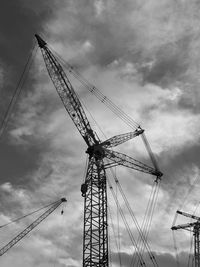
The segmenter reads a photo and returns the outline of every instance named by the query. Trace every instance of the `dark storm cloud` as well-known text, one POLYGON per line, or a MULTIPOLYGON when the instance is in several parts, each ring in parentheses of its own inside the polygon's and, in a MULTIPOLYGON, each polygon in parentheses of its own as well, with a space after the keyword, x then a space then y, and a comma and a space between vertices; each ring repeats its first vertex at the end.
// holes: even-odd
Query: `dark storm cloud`
MULTIPOLYGON (((186 196, 188 190, 194 190, 195 186, 200 182, 199 178, 194 185, 195 178, 199 176, 194 167, 199 168, 200 164, 199 156, 200 150, 200 146, 197 144, 192 146, 187 147, 175 156, 169 157, 166 153, 162 153, 161 157, 163 164, 162 169, 166 176, 162 183, 163 188, 168 191, 171 200, 174 200, 170 203, 172 206, 175 201, 183 200, 186 196)), ((168 206, 165 208, 167 209, 170 207, 168 206)), ((190 199, 191 202, 191 196, 190 199)))
POLYGON ((40 149, 36 147, 31 147, 29 151, 23 149, 22 146, 19 150, 19 146, 1 143, 1 150, 0 154, 1 162, 1 173, 0 182, 3 183, 10 180, 11 181, 19 183, 24 183, 25 176, 24 175, 37 167, 37 162, 33 161, 34 158, 38 158, 38 152, 39 154, 41 147, 40 149))
MULTIPOLYGON (((44 23, 53 15, 51 3, 53 4, 53 1, 49 1, 48 5, 41 2, 33 3, 33 1, 27 1, 18 0, 14 1, 2 1, 0 12, 0 47, 1 51, 0 55, 1 65, 3 69, 3 82, 1 83, 0 94, 0 124, 7 109, 8 105, 15 90, 34 42, 34 33, 41 31, 44 23)), ((5 133, 2 140, 5 144, 1 144, 0 159, 2 165, 1 182, 3 182, 8 179, 21 179, 25 173, 36 167, 36 162, 32 159, 36 159, 39 149, 33 148, 28 151, 26 150, 21 150, 16 146, 10 145, 6 147, 5 143, 7 142, 7 133, 5 133), (24 157, 23 162, 21 159, 24 157)), ((31 90, 32 84, 28 83, 28 90, 31 90)), ((29 81, 33 82, 31 76, 29 81)))
MULTIPOLYGON (((177 83, 183 84, 182 78, 188 76, 188 53, 191 42, 190 35, 186 35, 171 43, 164 30, 166 18, 166 8, 172 1, 152 2, 138 6, 132 1, 75 1, 67 1, 61 6, 60 1, 54 1, 58 4, 55 10, 56 15, 52 13, 51 1, 41 1, 42 3, 29 0, 6 4, 5 13, 10 14, 10 8, 16 7, 17 12, 12 11, 13 20, 17 21, 16 27, 10 28, 14 23, 8 23, 8 33, 4 31, 5 40, 3 48, 8 49, 2 57, 2 65, 6 74, 5 87, 10 95, 31 47, 34 33, 39 32, 45 28, 44 33, 54 43, 68 52, 68 57, 74 59, 75 65, 82 66, 86 71, 89 65, 92 69, 97 65, 99 71, 95 74, 103 81, 102 71, 113 70, 116 82, 112 87, 110 79, 105 79, 110 87, 108 92, 114 95, 117 91, 121 92, 119 99, 126 107, 132 98, 137 99, 137 103, 133 101, 130 106, 132 111, 135 105, 142 121, 146 118, 145 124, 154 120, 159 129, 153 134, 161 152, 159 156, 159 164, 164 174, 158 211, 155 215, 156 220, 160 210, 167 210, 168 200, 170 194, 170 202, 177 206, 177 187, 181 189, 191 184, 187 175, 191 175, 190 166, 198 150, 185 148, 188 139, 178 135, 176 131, 169 132, 168 123, 177 130, 177 120, 173 120, 177 106, 176 96, 170 95, 171 86, 177 83), (125 71, 126 63, 132 63, 134 71, 132 76, 142 76, 143 83, 126 84, 127 80, 123 79, 123 85, 119 79, 125 71), (94 5, 102 3, 102 12, 94 5), (126 86, 130 87, 130 94, 126 96, 126 86), (182 158, 187 155, 191 157, 188 162, 182 158), (115 73, 115 61, 120 71, 115 73), (176 150, 181 146, 180 152, 172 153, 176 150), (158 13, 163 19, 157 20, 158 13), (78 56, 82 48, 83 56, 78 56), (85 53, 84 44, 88 49, 85 53), (169 141, 164 140, 170 135, 169 141), (122 95, 128 99, 123 100, 122 95), (153 16, 147 17, 152 12, 153 16), (155 16, 155 21, 150 20, 155 16), (144 109, 143 115, 140 109, 144 109), (183 141, 179 144, 181 137, 183 141)), ((68 192, 71 204, 76 202, 73 192, 77 192, 79 199, 83 162, 79 160, 85 158, 79 151, 84 151, 81 146, 82 142, 75 138, 76 129, 71 130, 71 124, 66 123, 67 127, 63 128, 64 120, 60 111, 53 115, 51 108, 56 106, 54 96, 43 96, 39 93, 44 85, 49 89, 49 83, 46 79, 37 91, 30 85, 31 94, 20 102, 20 110, 15 126, 15 131, 12 136, 19 137, 22 146, 17 146, 14 142, 1 150, 0 160, 5 163, 2 174, 1 200, 2 208, 9 219, 27 212, 26 204, 30 206, 30 210, 40 206, 41 198, 45 203, 59 192, 68 192), (24 150, 23 143, 28 144, 24 150)), ((68 266, 80 266, 70 262, 67 252, 75 259, 80 259, 80 230, 75 223, 80 224, 80 217, 71 218, 76 214, 84 213, 77 208, 80 204, 79 200, 68 213, 69 227, 65 227, 71 234, 63 232, 64 243, 58 238, 56 233, 62 234, 57 220, 52 232, 47 229, 41 233, 45 240, 55 244, 60 250, 62 246, 67 253, 62 253, 62 259, 66 260, 68 266)), ((166 246, 169 252, 173 250, 172 246, 167 239, 168 232, 162 230, 163 223, 169 231, 169 222, 161 217, 156 229, 157 234, 153 239, 163 254, 156 254, 163 266, 173 266, 175 260, 173 256, 164 253, 166 246)), ((127 185, 131 192, 134 201, 146 195, 149 188, 145 183, 140 189, 138 195, 133 192, 138 186, 130 186, 130 181, 127 185)), ((177 114, 180 119, 179 127, 183 128, 185 114, 177 114)), ((127 235, 123 234, 123 245, 126 249, 127 235)), ((125 254, 124 259, 128 263, 130 259, 130 255, 125 254)), ((34 254, 30 245, 28 255, 34 254)), ((41 82, 41 77, 37 77, 38 86, 41 82)), ((38 256, 38 262, 32 265, 39 265, 41 261, 38 256)), ((115 125, 109 121, 110 129, 115 125)), ((102 121, 108 119, 101 116, 102 121)), ((101 115, 103 110, 97 110, 101 115)), ((172 215, 167 212, 167 218, 172 215)), ((198 159, 194 164, 199 165, 198 159)), ((178 198, 182 198, 182 193, 178 198)))
POLYGON ((161 46, 155 54, 153 58, 148 60, 153 62, 151 67, 147 66, 142 67, 138 70, 143 73, 143 83, 153 83, 160 86, 164 88, 172 86, 176 82, 182 79, 186 71, 189 66, 188 57, 190 47, 191 37, 192 36, 188 35, 183 37, 179 40, 174 43, 170 42, 161 46))
MULTIPOLYGON (((173 177, 177 171, 183 168, 187 169, 192 167, 192 165, 200 166, 200 160, 198 156, 200 152, 200 145, 198 144, 194 144, 194 145, 187 147, 186 146, 184 150, 182 150, 174 156, 169 157, 169 155, 165 155, 165 153, 162 154, 161 158, 165 159, 163 160, 163 164, 164 162, 163 168, 167 170, 168 170, 168 174, 169 178, 171 175, 171 178, 169 182, 172 182, 173 177), (167 159, 166 161, 164 160, 167 159), (171 169, 170 167, 171 165, 171 169)), ((164 181, 163 181, 164 183, 166 182, 164 181)))
POLYGON ((4 67, 7 74, 4 80, 4 90, 8 85, 12 85, 14 87, 8 87, 9 91, 12 91, 18 80, 33 43, 34 33, 42 31, 42 25, 52 14, 50 6, 44 8, 43 4, 38 2, 36 6, 39 11, 35 13, 34 7, 30 9, 24 6, 24 2, 20 0, 14 1, 6 1, 1 5, 0 14, 0 41, 1 39, 0 46, 1 52, 0 57, 4 67))
MULTIPOLYGON (((104 67, 116 60, 127 54, 132 43, 135 37, 135 32, 129 22, 129 17, 125 18, 128 11, 133 9, 133 3, 128 1, 123 4, 119 2, 113 3, 109 2, 106 4, 103 0, 102 2, 104 6, 102 12, 99 16, 96 8, 95 7, 97 3, 102 1, 91 1, 85 0, 80 2, 78 1, 68 2, 67 1, 63 18, 63 13, 58 13, 59 17, 58 31, 55 27, 53 40, 56 40, 57 35, 61 41, 62 40, 71 46, 75 46, 78 44, 82 44, 86 41, 89 41, 92 47, 91 51, 87 52, 87 59, 90 63, 88 64, 93 64, 104 67), (67 16, 70 27, 66 24, 64 29, 63 27, 61 32, 59 31, 61 22, 67 23, 66 22, 65 17, 67 16)), ((72 64, 79 65, 86 64, 86 61, 82 62, 76 58, 72 64)))

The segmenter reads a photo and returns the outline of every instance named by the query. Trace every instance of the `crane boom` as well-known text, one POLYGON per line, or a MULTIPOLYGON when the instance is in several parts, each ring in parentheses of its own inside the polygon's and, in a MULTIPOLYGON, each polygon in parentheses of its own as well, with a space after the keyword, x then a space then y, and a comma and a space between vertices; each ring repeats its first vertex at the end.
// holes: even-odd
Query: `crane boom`
POLYGON ((175 230, 184 229, 190 228, 196 225, 196 223, 186 223, 188 224, 184 224, 171 227, 171 230, 175 230))
POLYGON ((108 162, 107 167, 112 167, 118 165, 122 165, 127 167, 133 169, 156 176, 158 178, 160 178, 163 174, 155 169, 139 161, 134 159, 131 157, 121 153, 114 151, 106 149, 104 149, 105 155, 105 157, 112 161, 112 162, 110 165, 108 162))
POLYGON ((138 136, 144 132, 144 130, 142 129, 137 129, 133 132, 131 132, 123 134, 117 135, 108 139, 100 144, 106 148, 114 147, 126 142, 135 137, 138 136))
POLYGON ((47 46, 46 42, 40 38, 37 34, 35 36, 41 49, 42 54, 50 77, 62 101, 64 106, 77 128, 84 139, 87 145, 90 146, 98 143, 99 139, 94 133, 92 129, 85 113, 82 107, 81 103, 76 94, 71 84, 62 67, 58 61, 47 46))
POLYGON ((193 215, 190 214, 182 211, 177 210, 177 213, 183 215, 183 216, 191 218, 191 219, 200 220, 200 217, 193 215))
POLYGON ((17 243, 31 231, 47 217, 63 202, 64 202, 68 201, 64 198, 62 198, 62 199, 55 203, 46 211, 41 215, 31 224, 24 230, 21 232, 15 237, 7 244, 2 248, 0 250, 0 256, 2 256, 4 254, 12 247, 17 243))

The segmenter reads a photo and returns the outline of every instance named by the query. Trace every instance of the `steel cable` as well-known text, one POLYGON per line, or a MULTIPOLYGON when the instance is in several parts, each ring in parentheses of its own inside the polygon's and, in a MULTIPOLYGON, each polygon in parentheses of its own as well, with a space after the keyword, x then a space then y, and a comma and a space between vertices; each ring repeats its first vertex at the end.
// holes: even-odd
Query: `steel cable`
POLYGON ((120 183, 116 176, 115 175, 114 179, 117 186, 118 187, 122 197, 129 212, 134 223, 135 224, 138 231, 141 242, 143 242, 143 246, 145 247, 150 258, 154 266, 158 266, 158 264, 154 256, 151 251, 150 247, 147 241, 147 239, 144 235, 140 226, 134 214, 128 201, 120 183))
POLYGON ((3 118, 0 128, 0 139, 1 139, 3 135, 8 124, 8 122, 14 107, 21 92, 27 77, 29 71, 34 58, 37 52, 38 47, 36 45, 36 41, 29 55, 26 63, 24 67, 23 71, 21 75, 18 83, 13 94, 6 111, 3 118))
POLYGON ((117 199, 112 186, 111 185, 110 181, 108 179, 108 182, 109 188, 111 192, 115 202, 119 210, 120 215, 123 221, 127 231, 130 239, 132 243, 132 244, 135 249, 134 253, 136 253, 136 254, 139 259, 140 265, 142 266, 146 266, 146 264, 137 246, 136 241, 132 233, 129 225, 127 221, 123 211, 119 203, 117 205, 117 199))

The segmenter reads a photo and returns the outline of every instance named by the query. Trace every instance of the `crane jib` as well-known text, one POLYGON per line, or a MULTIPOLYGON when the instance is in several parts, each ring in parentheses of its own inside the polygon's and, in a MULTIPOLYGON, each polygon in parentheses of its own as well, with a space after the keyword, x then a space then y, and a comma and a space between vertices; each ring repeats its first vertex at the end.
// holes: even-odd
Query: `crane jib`
POLYGON ((91 128, 90 124, 84 111, 82 107, 81 103, 76 94, 68 78, 63 70, 61 65, 56 61, 56 59, 48 48, 46 47, 47 46, 43 47, 42 52, 47 69, 51 79, 63 103, 65 108, 70 116, 72 120, 81 134, 88 146, 90 146, 96 143, 98 143, 98 138, 96 138, 91 128))

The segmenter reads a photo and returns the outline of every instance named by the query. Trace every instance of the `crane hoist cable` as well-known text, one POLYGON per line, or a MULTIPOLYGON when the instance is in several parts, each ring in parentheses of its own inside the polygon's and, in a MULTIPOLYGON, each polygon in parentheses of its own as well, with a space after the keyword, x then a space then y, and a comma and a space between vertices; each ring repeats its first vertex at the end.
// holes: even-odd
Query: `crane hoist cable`
POLYGON ((117 253, 119 258, 119 266, 121 267, 122 265, 121 252, 120 254, 119 243, 117 241, 118 236, 117 235, 114 228, 114 222, 113 224, 112 214, 110 209, 108 205, 108 214, 110 218, 111 226, 113 232, 115 244, 117 249, 117 253))
MULTIPOLYGON (((136 218, 125 194, 123 191, 122 187, 119 181, 115 175, 114 179, 117 186, 122 197, 132 219, 136 227, 139 234, 139 237, 141 241, 143 246, 146 250, 148 254, 150 259, 154 265, 154 266, 158 266, 158 264, 155 258, 155 257, 151 251, 151 250, 146 237, 142 231, 142 230, 136 218)), ((137 244, 141 254, 141 252, 143 253, 138 245, 138 241, 137 244)))
POLYGON ((52 205, 41 215, 32 223, 25 229, 16 236, 8 243, 3 247, 0 250, 0 256, 2 256, 4 254, 11 248, 16 244, 31 231, 47 217, 57 208, 62 204, 62 203, 67 201, 66 198, 61 198, 60 200, 56 202, 52 205))
MULTIPOLYGON (((147 240, 149 235, 150 230, 152 221, 155 208, 155 207, 157 203, 157 199, 159 190, 159 185, 161 184, 155 184, 154 187, 155 189, 153 193, 152 202, 151 200, 152 204, 150 206, 149 211, 150 212, 146 213, 150 215, 147 215, 146 226, 147 227, 144 227, 143 231, 145 239, 147 240)), ((141 253, 143 254, 144 252, 144 248, 145 250, 144 244, 141 244, 141 251, 142 249, 141 253)), ((138 265, 139 267, 139 262, 138 265)))
MULTIPOLYGON (((109 239, 108 246, 108 250, 109 254, 108 259, 109 266, 113 267, 111 266, 113 266, 112 262, 113 264, 111 245, 111 234, 112 233, 108 232, 108 241, 109 239)), ((111 214, 109 207, 108 208, 108 217, 110 217, 111 225, 112 231, 113 229, 114 236, 116 247, 117 248, 118 248, 117 245, 117 240, 115 234, 114 227, 111 214)), ((117 251, 119 258, 120 261, 121 257, 121 256, 118 250, 117 251)), ((120 262, 119 266, 121 267, 121 261, 118 262, 120 262)))
POLYGON ((191 262, 193 257, 192 256, 193 242, 192 237, 192 233, 189 234, 191 234, 190 243, 190 247, 188 261, 188 267, 190 266, 190 260, 191 262))
POLYGON ((129 225, 127 221, 123 211, 120 204, 118 203, 117 205, 117 201, 116 196, 114 192, 113 188, 109 180, 108 181, 109 188, 112 194, 114 200, 118 208, 123 221, 127 231, 130 239, 132 243, 132 244, 135 249, 134 253, 136 253, 136 255, 139 259, 140 261, 140 265, 142 266, 146 266, 146 264, 137 246, 136 242, 129 225))
POLYGON ((141 249, 139 245, 140 252, 143 254, 145 248, 147 252, 151 261, 153 262, 154 266, 158 266, 157 260, 156 259, 151 250, 150 245, 149 245, 147 240, 147 236, 145 236, 134 214, 126 197, 123 191, 122 190, 121 186, 118 182, 121 193, 122 194, 127 207, 128 207, 129 212, 133 221, 134 222, 139 233, 139 237, 141 240, 141 249), (143 245, 143 250, 142 248, 143 245))
POLYGON ((1 139, 3 135, 8 124, 8 122, 19 97, 25 82, 29 72, 34 58, 37 52, 38 48, 36 45, 36 42, 34 42, 34 45, 29 55, 26 63, 17 85, 12 96, 6 111, 3 118, 2 122, 0 126, 0 139, 1 139))
POLYGON ((177 267, 180 267, 179 257, 178 252, 178 250, 176 242, 175 232, 173 230, 172 232, 173 240, 175 255, 176 259, 176 263, 177 267))
MULTIPOLYGON (((155 181, 151 191, 147 206, 145 213, 145 215, 141 226, 141 230, 145 239, 146 240, 147 240, 150 229, 150 227, 153 215, 154 208, 152 207, 154 206, 156 202, 156 198, 155 197, 157 191, 158 193, 158 189, 157 181, 155 184, 155 181)), ((144 250, 144 246, 140 236, 139 235, 137 242, 138 245, 140 249, 142 254, 143 254, 144 250)), ((135 264, 137 259, 133 257, 132 260, 132 265, 134 266, 135 264)), ((138 265, 139 265, 138 261, 137 264, 138 265)))

